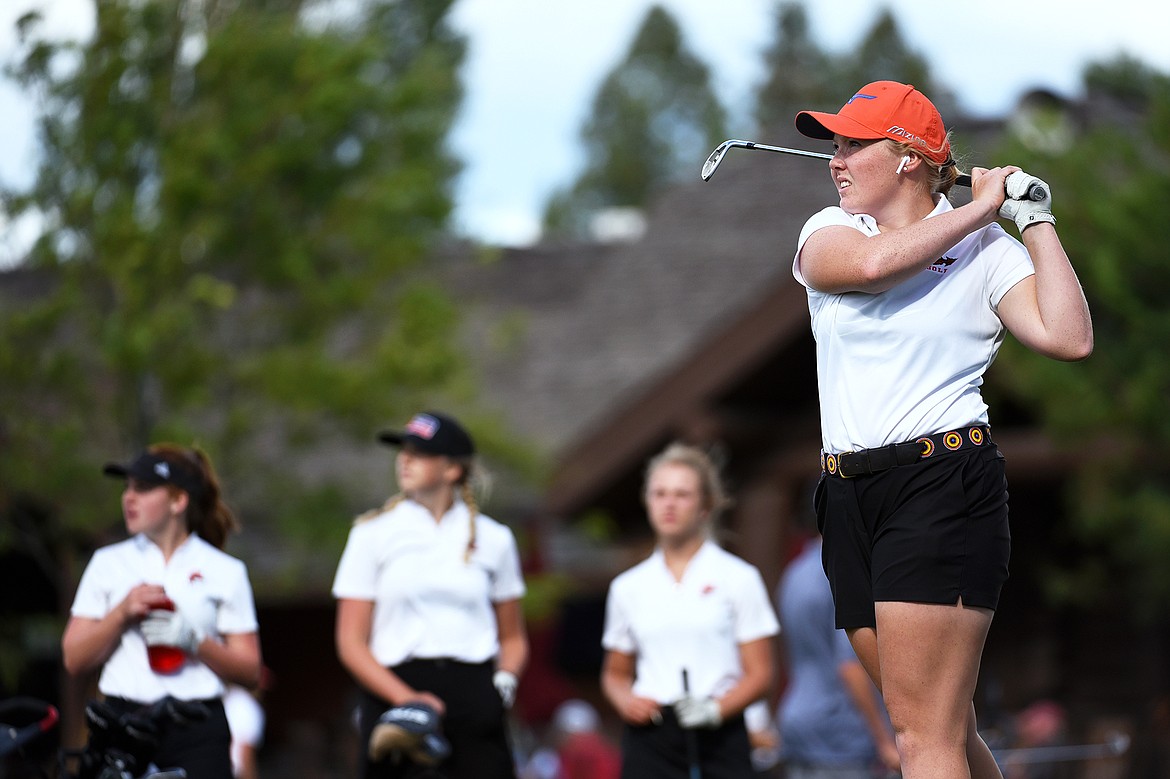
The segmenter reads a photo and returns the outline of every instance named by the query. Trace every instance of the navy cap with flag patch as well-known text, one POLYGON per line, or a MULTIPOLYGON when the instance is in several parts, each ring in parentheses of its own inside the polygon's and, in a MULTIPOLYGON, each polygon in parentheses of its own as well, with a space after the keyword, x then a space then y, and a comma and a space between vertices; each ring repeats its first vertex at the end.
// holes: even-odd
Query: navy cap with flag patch
POLYGON ((195 462, 188 462, 178 458, 167 458, 158 453, 145 451, 128 464, 108 463, 103 467, 103 473, 113 477, 132 479, 140 484, 151 486, 172 485, 192 495, 198 495, 202 492, 204 480, 199 468, 195 462))
POLYGON ((408 446, 415 450, 425 454, 453 457, 468 457, 474 455, 475 448, 471 438, 464 428, 451 417, 434 411, 429 411, 414 415, 402 431, 384 431, 378 434, 378 440, 389 445, 408 446))

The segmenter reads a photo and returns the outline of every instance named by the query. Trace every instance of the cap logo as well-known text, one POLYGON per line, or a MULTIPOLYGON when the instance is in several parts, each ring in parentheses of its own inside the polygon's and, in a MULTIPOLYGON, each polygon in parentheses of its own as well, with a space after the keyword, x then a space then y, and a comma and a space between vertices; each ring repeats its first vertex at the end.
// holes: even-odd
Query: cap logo
POLYGON ((909 141, 916 143, 922 146, 927 146, 926 141, 920 137, 902 127, 897 125, 893 125, 886 130, 886 134, 905 138, 909 141))
POLYGON ((846 105, 851 104, 854 100, 861 99, 868 99, 870 100, 877 99, 877 95, 871 95, 859 92, 857 93, 847 101, 846 105))
POLYGON ((161 461, 154 464, 153 469, 156 474, 161 478, 165 480, 170 480, 170 471, 169 466, 165 461, 161 461))
POLYGON ((424 440, 431 440, 439 428, 439 421, 430 415, 423 414, 419 414, 414 416, 406 426, 405 431, 424 440))

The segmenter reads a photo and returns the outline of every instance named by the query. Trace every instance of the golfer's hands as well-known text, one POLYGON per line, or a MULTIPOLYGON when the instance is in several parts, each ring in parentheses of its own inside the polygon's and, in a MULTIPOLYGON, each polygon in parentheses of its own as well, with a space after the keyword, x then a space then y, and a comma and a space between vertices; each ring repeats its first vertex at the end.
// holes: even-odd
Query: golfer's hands
POLYGON ((1014 166, 991 168, 972 167, 971 171, 972 187, 972 201, 983 206, 987 220, 987 224, 993 223, 999 214, 999 210, 1007 198, 1006 187, 1006 180, 1009 175, 1020 169, 1014 166))
POLYGON ((651 724, 661 724, 662 720, 661 707, 657 702, 651 699, 630 695, 616 706, 619 715, 626 723, 637 726, 643 726, 651 724))
POLYGON ((205 633, 197 627, 177 609, 173 611, 157 609, 150 612, 140 625, 147 646, 161 645, 178 647, 191 656, 196 655, 199 646, 205 637, 205 633))
POLYGON ((518 684, 518 679, 515 674, 505 670, 497 670, 493 676, 493 683, 506 709, 510 709, 514 703, 518 684))
POLYGON ((1005 179, 1006 198, 999 209, 999 215, 1004 218, 1013 220, 1021 234, 1029 226, 1043 222, 1055 225, 1055 219, 1051 212, 1051 190, 1047 183, 1036 177, 1017 170, 1005 179), (1028 193, 1036 186, 1041 187, 1045 197, 1039 200, 1028 199, 1028 193))
POLYGON ((683 729, 716 728, 722 724, 722 716, 718 700, 711 698, 702 698, 686 697, 674 704, 675 712, 680 725, 683 729))
POLYGON ((139 584, 132 588, 119 605, 125 627, 138 623, 148 615, 159 603, 167 600, 166 594, 162 586, 155 584, 139 584))

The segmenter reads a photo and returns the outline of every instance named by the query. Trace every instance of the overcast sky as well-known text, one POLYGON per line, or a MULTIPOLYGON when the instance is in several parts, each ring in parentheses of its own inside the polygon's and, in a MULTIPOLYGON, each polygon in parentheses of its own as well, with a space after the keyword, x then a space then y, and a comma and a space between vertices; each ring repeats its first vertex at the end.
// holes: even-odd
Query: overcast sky
MULTIPOLYGON (((518 245, 534 239, 544 201, 554 189, 571 182, 583 161, 577 135, 600 82, 625 53, 654 0, 455 0, 452 21, 470 42, 464 71, 465 101, 452 138, 453 151, 465 162, 464 172, 457 182, 455 224, 460 231, 487 242, 518 245)), ((1170 74, 1170 4, 1145 0, 1115 0, 1106 4, 1084 0, 1032 0, 1000 3, 903 0, 888 5, 866 0, 805 1, 814 39, 832 53, 847 53, 868 32, 881 8, 893 5, 900 31, 911 48, 926 57, 936 80, 953 90, 968 114, 1002 116, 1025 90, 1042 86, 1071 98, 1078 98, 1083 66, 1124 52, 1170 74)), ((761 56, 774 27, 776 0, 657 0, 678 20, 689 48, 712 68, 715 88, 734 117, 741 115, 762 75, 761 56)), ((0 87, 0 182, 23 185, 31 179, 36 153, 31 107, 7 82, 0 87)), ((14 46, 13 21, 32 7, 44 10, 51 31, 79 38, 93 30, 92 0, 0 0, 0 62, 9 62, 14 46)), ((22 239, 13 232, 0 238, 0 261, 22 239)), ((731 127, 733 138, 749 132, 742 123, 731 127)), ((844 101, 858 85, 841 85, 844 101)), ((703 160, 695 160, 696 179, 703 160)))

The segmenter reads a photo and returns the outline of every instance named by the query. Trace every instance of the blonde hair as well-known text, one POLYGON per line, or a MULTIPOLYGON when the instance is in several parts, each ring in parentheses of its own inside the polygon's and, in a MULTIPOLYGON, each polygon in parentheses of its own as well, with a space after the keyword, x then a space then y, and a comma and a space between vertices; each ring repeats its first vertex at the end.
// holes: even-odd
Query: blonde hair
MULTIPOLYGON (((923 155, 921 147, 904 142, 895 141, 891 139, 890 142, 894 147, 897 155, 913 154, 918 157, 927 165, 931 172, 930 181, 931 192, 947 195, 955 184, 960 174, 953 153, 948 155, 946 161, 942 163, 935 162, 923 155)), ((950 146, 951 133, 949 130, 940 149, 930 151, 937 152, 950 146)))
POLYGON ((717 466, 709 454, 697 446, 676 442, 670 444, 660 453, 652 458, 647 464, 644 476, 643 501, 646 502, 651 476, 658 468, 670 464, 682 465, 691 468, 699 477, 703 507, 707 510, 711 523, 733 503, 724 486, 717 466))
MULTIPOLYGON (((190 448, 171 443, 159 443, 148 447, 148 452, 166 461, 178 469, 189 471, 193 469, 199 473, 201 487, 197 493, 188 493, 188 504, 184 517, 188 531, 196 534, 217 548, 223 550, 230 533, 239 531, 240 525, 234 513, 223 499, 219 481, 209 457, 198 448, 190 448)), ((178 487, 167 485, 170 491, 181 491, 178 487)))
MULTIPOLYGON (((463 560, 469 562, 476 548, 477 538, 477 517, 480 512, 476 492, 480 493, 485 499, 490 492, 491 482, 490 475, 473 455, 468 457, 447 457, 461 468, 461 476, 451 485, 457 489, 460 497, 467 507, 469 514, 469 537, 463 560)), ((400 491, 387 499, 381 507, 366 511, 355 518, 354 524, 360 524, 391 510, 409 496, 400 491)))

